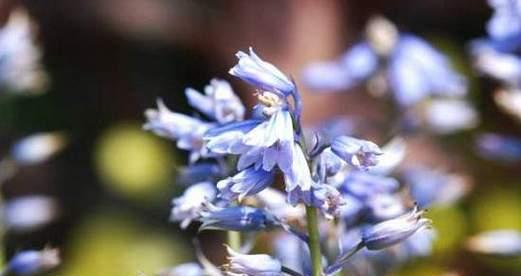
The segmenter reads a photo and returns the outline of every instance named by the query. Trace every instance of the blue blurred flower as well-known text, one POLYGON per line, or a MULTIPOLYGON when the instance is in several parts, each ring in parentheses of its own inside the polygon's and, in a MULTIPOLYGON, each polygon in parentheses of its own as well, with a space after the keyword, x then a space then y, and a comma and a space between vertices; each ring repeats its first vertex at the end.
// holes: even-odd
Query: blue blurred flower
POLYGON ((237 121, 242 121, 245 113, 245 108, 237 95, 233 91, 230 85, 227 81, 218 79, 212 79, 209 85, 206 86, 204 90, 204 95, 191 88, 187 88, 185 91, 189 104, 210 118, 221 124, 237 121))
POLYGON ((48 81, 46 73, 44 72, 40 63, 41 55, 41 51, 34 41, 32 23, 26 11, 19 8, 12 12, 6 24, 0 30, 0 92, 8 91, 11 92, 41 92, 46 88, 48 81))
POLYGON ((402 172, 404 182, 408 185, 412 197, 418 204, 422 208, 426 208, 432 205, 444 205, 451 204, 465 195, 469 188, 467 181, 463 177, 458 175, 445 173, 441 171, 435 170, 420 166, 408 168, 402 172))
POLYGON ((370 250, 379 250, 399 243, 405 240, 418 231, 425 228, 429 228, 431 224, 430 220, 422 217, 423 211, 419 211, 416 206, 412 211, 396 218, 384 221, 375 225, 366 227, 362 232, 362 240, 365 247, 370 250))
POLYGON ((288 203, 286 194, 274 188, 269 187, 256 194, 256 198, 266 210, 285 221, 290 220, 298 220, 303 218, 305 214, 305 211, 302 205, 293 206, 288 203))
POLYGON ((511 86, 519 87, 521 84, 521 58, 517 55, 510 52, 511 48, 516 48, 521 47, 521 41, 513 45, 507 45, 504 43, 497 43, 493 41, 483 39, 479 39, 472 42, 470 46, 470 51, 473 58, 473 65, 476 70, 483 74, 503 82, 511 86))
POLYGON ((251 167, 242 171, 231 177, 225 178, 217 183, 217 188, 220 190, 219 197, 231 201, 238 199, 240 202, 246 196, 248 196, 256 194, 263 190, 273 183, 274 173, 272 172, 251 167))
POLYGON ((230 276, 278 276, 282 275, 282 265, 280 261, 268 255, 264 254, 257 254, 253 255, 241 254, 232 250, 231 248, 227 246, 228 256, 227 258, 228 262, 223 266, 225 275, 230 276))
POLYGON ((251 47, 249 49, 249 54, 239 51, 236 55, 239 60, 237 65, 230 69, 230 74, 240 78, 261 90, 281 93, 287 96, 293 93, 295 89, 295 85, 281 71, 271 64, 262 60, 261 58, 257 56, 251 47))
POLYGON ((198 219, 200 216, 200 212, 203 208, 205 202, 209 202, 213 201, 216 196, 217 192, 215 186, 210 182, 201 182, 188 187, 181 196, 173 199, 172 202, 173 206, 171 212, 170 220, 175 222, 179 221, 181 222, 180 227, 184 229, 190 224, 192 220, 198 219))
POLYGON ((399 187, 399 182, 395 179, 391 177, 382 176, 369 173, 361 171, 354 171, 349 173, 342 184, 339 189, 344 193, 348 193, 361 199, 366 199, 374 195, 384 193, 391 193, 397 191, 399 187))
POLYGON ((502 39, 507 38, 513 36, 521 35, 521 1, 517 0, 488 0, 489 5, 494 9, 494 13, 487 25, 487 30, 490 36, 491 36, 495 39, 502 39))
POLYGON ((47 248, 40 251, 35 250, 31 250, 21 251, 13 256, 6 266, 5 271, 6 275, 10 274, 21 275, 29 275, 40 274, 54 268, 60 264, 60 260, 59 253, 57 249, 51 249, 47 248))
POLYGON ((246 206, 239 206, 223 208, 214 206, 207 203, 205 209, 200 212, 201 217, 199 218, 202 223, 200 227, 200 231, 205 230, 217 230, 240 231, 257 231, 266 229, 275 226, 280 225, 280 221, 270 213, 262 209, 246 206))
POLYGON ((423 106, 422 119, 423 123, 426 127, 428 129, 438 134, 449 134, 457 131, 470 129, 474 127, 478 124, 478 115, 474 108, 470 104, 463 100, 457 99, 436 99, 430 101, 423 106))
POLYGON ((481 157, 492 160, 498 160, 508 162, 513 162, 521 160, 521 139, 516 137, 510 136, 491 133, 482 134, 476 138, 476 145, 478 153, 481 157))
POLYGON ((408 34, 397 34, 394 26, 387 20, 378 17, 369 22, 368 27, 367 42, 358 43, 350 49, 337 61, 309 66, 304 72, 303 78, 306 84, 314 89, 325 90, 339 90, 348 89, 362 82, 378 76, 382 72, 386 72, 387 87, 391 90, 396 101, 403 107, 414 105, 430 95, 461 96, 466 92, 466 80, 452 68, 448 59, 425 41, 415 36, 408 34), (378 62, 382 58, 387 62, 378 62))

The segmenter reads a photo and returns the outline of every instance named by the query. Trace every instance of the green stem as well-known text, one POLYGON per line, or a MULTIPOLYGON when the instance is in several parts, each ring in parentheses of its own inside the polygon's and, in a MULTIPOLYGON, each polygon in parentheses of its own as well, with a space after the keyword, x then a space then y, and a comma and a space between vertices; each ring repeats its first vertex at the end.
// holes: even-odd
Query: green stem
POLYGON ((322 266, 321 259, 322 258, 320 244, 320 237, 318 227, 318 223, 317 212, 316 207, 306 206, 307 230, 308 230, 309 240, 308 244, 311 256, 312 266, 312 276, 323 276, 322 270, 322 266))
POLYGON ((227 242, 229 247, 236 251, 239 251, 241 246, 241 239, 240 232, 234 231, 227 231, 227 242))

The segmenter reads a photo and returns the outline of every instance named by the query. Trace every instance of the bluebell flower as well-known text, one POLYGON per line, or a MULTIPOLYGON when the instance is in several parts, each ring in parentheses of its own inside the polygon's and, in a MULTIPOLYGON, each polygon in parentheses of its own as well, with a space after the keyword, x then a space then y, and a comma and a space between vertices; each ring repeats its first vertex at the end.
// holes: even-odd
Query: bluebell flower
POLYGON ((498 160, 508 162, 515 162, 521 160, 521 138, 510 136, 491 133, 485 133, 477 137, 476 144, 477 150, 479 155, 484 158, 491 160, 498 160))
POLYGON ((288 160, 291 155, 292 162, 287 167, 279 166, 284 173, 285 191, 289 193, 294 190, 298 189, 304 192, 309 191, 313 182, 311 175, 310 169, 305 156, 303 150, 300 145, 296 143, 291 143, 291 154, 289 154, 285 157, 281 155, 280 159, 284 160, 286 157, 288 160))
POLYGON ((341 58, 336 61, 323 64, 312 65, 305 70, 303 78, 305 83, 313 89, 324 90, 339 90, 348 89, 364 81, 369 81, 385 72, 386 86, 392 92, 397 103, 404 107, 412 106, 430 95, 455 96, 462 96, 466 91, 466 80, 452 68, 448 59, 423 40, 410 34, 398 34, 394 26, 386 20, 381 18, 375 18, 368 23, 367 40, 356 44, 344 54, 341 58), (387 62, 378 62, 382 58, 387 62))
POLYGON ((209 85, 206 86, 204 90, 204 95, 191 88, 185 89, 185 94, 188 100, 189 104, 210 118, 221 124, 237 121, 242 121, 245 113, 245 108, 237 95, 233 91, 230 85, 227 81, 218 79, 212 79, 209 85))
POLYGON ((422 208, 426 208, 432 205, 447 205, 452 203, 459 199, 467 193, 469 189, 469 184, 464 177, 454 174, 445 173, 439 170, 435 170, 420 166, 406 168, 402 174, 405 183, 408 185, 411 196, 418 204, 422 208))
POLYGON ((249 49, 249 54, 239 51, 236 55, 239 60, 237 64, 229 71, 230 74, 240 78, 261 90, 281 93, 287 96, 293 93, 296 88, 292 81, 273 65, 264 61, 256 55, 251 46, 249 49))
POLYGON ((259 120, 247 120, 245 121, 232 123, 210 129, 209 131, 205 133, 204 138, 205 144, 209 151, 219 154, 241 154, 251 149, 251 147, 244 144, 243 139, 246 133, 247 133, 259 125, 263 121, 259 120))
POLYGON ((147 122, 143 126, 144 129, 154 132, 157 135, 174 140, 177 140, 177 147, 181 149, 190 151, 190 161, 194 162, 201 157, 204 157, 208 155, 208 151, 203 145, 203 135, 214 125, 183 114, 172 112, 164 105, 163 101, 159 99, 157 102, 158 107, 157 110, 153 109, 146 110, 145 114, 147 118, 147 122))
POLYGON ((341 194, 336 188, 330 185, 322 184, 314 183, 309 190, 303 190, 299 187, 296 188, 288 192, 288 203, 295 205, 298 203, 304 203, 305 205, 314 207, 321 211, 327 219, 332 219, 339 216, 341 213, 341 208, 345 203, 341 194))
POLYGON ((294 142, 293 122, 289 112, 280 110, 273 114, 268 120, 263 122, 243 136, 242 143, 253 148, 259 148, 263 150, 262 155, 257 157, 262 159, 262 168, 265 170, 271 170, 276 165, 278 165, 282 171, 287 171, 291 165, 293 160, 293 151, 292 149, 294 142))
POLYGON ((517 0, 488 0, 489 5, 494 9, 494 13, 487 25, 487 30, 490 36, 491 36, 495 39, 504 39, 512 36, 521 35, 521 1, 517 0))
POLYGON ((321 182, 326 183, 328 178, 337 175, 344 166, 347 165, 339 156, 332 152, 331 148, 326 148, 314 161, 313 168, 314 172, 318 177, 321 182))
POLYGON ((365 228, 362 232, 362 241, 365 247, 370 250, 380 250, 404 241, 416 232, 422 229, 429 228, 431 224, 430 220, 422 217, 424 211, 420 211, 416 206, 413 210, 408 213, 393 219, 387 220, 382 222, 365 228))
POLYGON ((274 173, 270 171, 266 171, 261 169, 256 169, 251 167, 242 171, 231 177, 222 180, 217 183, 217 188, 220 190, 219 197, 232 201, 238 199, 240 202, 246 196, 255 195, 272 184, 274 177, 274 173))
POLYGON ((521 256, 521 234, 519 231, 511 229, 501 229, 499 230, 495 230, 482 233, 472 237, 467 241, 466 246, 467 249, 473 252, 489 255, 507 257, 516 257, 521 256))
POLYGON ((215 186, 210 182, 202 182, 193 185, 189 187, 184 191, 183 195, 179 197, 172 200, 173 205, 170 218, 170 221, 181 222, 180 227, 184 229, 194 220, 200 218, 200 212, 203 208, 205 202, 211 202, 216 196, 217 192, 215 186))
POLYGON ((184 263, 176 266, 172 268, 161 271, 158 275, 159 276, 205 276, 206 274, 202 266, 197 263, 193 262, 189 263, 184 263))
POLYGON ((19 275, 29 275, 40 274, 48 271, 54 268, 60 264, 59 250, 55 249, 51 249, 47 248, 40 251, 34 250, 30 250, 22 251, 14 255, 7 265, 5 271, 12 274, 19 275))
POLYGON ((343 160, 356 168, 361 169, 366 169, 377 164, 378 158, 383 153, 379 147, 375 144, 369 141, 362 140, 351 137, 345 136, 341 136, 334 139, 331 145, 331 150, 343 160))
POLYGON ((264 254, 249 255, 245 254, 241 254, 232 250, 230 247, 227 247, 228 254, 227 258, 228 262, 223 266, 225 275, 230 276, 282 276, 282 265, 280 261, 268 255, 264 254))
POLYGON ((265 210, 247 206, 240 206, 223 208, 214 206, 210 204, 207 204, 205 209, 200 212, 201 217, 199 218, 202 223, 200 227, 200 231, 205 230, 217 230, 240 231, 257 231, 266 229, 275 226, 280 225, 280 221, 270 213, 265 210))

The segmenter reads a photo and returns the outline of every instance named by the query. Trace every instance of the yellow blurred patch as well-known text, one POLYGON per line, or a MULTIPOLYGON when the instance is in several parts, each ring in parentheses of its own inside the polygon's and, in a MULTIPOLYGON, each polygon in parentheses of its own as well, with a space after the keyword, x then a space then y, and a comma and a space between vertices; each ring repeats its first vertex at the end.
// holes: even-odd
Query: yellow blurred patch
POLYGON ((79 227, 77 231, 73 233, 69 249, 65 252, 63 268, 56 275, 84 276, 103 275, 118 276, 145 275, 154 275, 162 269, 188 260, 186 255, 190 252, 188 244, 180 239, 173 239, 173 235, 160 232, 144 225, 136 223, 132 218, 120 214, 112 213, 111 214, 99 215, 89 219, 79 227))
POLYGON ((521 224, 521 198, 517 192, 514 190, 501 189, 498 188, 494 189, 488 189, 486 193, 482 193, 472 200, 471 217, 475 232, 506 228, 516 229, 521 230, 521 224))
POLYGON ((168 142, 142 130, 139 124, 126 123, 114 126, 105 131, 99 139, 96 146, 95 157, 95 162, 97 170, 104 183, 108 185, 113 190, 134 199, 144 199, 157 196, 159 192, 164 191, 165 185, 171 182, 175 165, 174 158, 174 153, 171 146, 168 142))

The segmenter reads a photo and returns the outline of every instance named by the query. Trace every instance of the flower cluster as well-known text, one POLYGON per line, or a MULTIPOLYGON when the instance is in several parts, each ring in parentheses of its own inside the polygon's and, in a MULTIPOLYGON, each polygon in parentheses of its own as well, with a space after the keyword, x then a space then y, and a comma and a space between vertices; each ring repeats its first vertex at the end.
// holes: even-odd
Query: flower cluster
POLYGON ((443 134, 474 127, 477 122, 477 115, 473 108, 463 99, 467 91, 467 80, 453 68, 447 58, 421 38, 408 33, 400 33, 396 26, 384 17, 376 16, 369 20, 366 29, 365 40, 355 44, 339 58, 333 61, 311 64, 303 71, 303 79, 306 85, 314 90, 327 91, 339 91, 352 88, 364 83, 371 94, 380 95, 390 94, 404 114, 403 121, 408 127, 422 125, 435 132, 443 134), (446 114, 453 114, 449 118, 446 114))
MULTIPOLYGON (((196 118, 170 111, 160 99, 157 109, 147 110, 144 128, 159 135, 176 141, 178 147, 189 152, 189 164, 180 175, 187 188, 184 193, 172 201, 171 221, 180 222, 183 229, 198 221, 200 230, 218 230, 244 232, 254 232, 281 229, 274 241, 275 255, 247 255, 249 240, 239 244, 230 244, 228 261, 217 273, 207 265, 185 264, 169 270, 175 275, 199 275, 214 273, 228 275, 308 275, 331 274, 356 260, 353 256, 369 260, 370 256, 356 256, 356 251, 368 252, 387 249, 417 236, 415 243, 426 243, 429 251, 430 239, 425 240, 422 229, 430 228, 430 222, 417 207, 413 207, 410 199, 401 195, 402 185, 392 176, 404 155, 404 145, 395 141, 382 148, 373 142, 340 133, 317 129, 312 140, 300 122, 302 103, 296 84, 273 65, 263 60, 250 48, 249 53, 238 52, 238 63, 228 72, 253 86, 257 102, 249 117, 245 116, 245 108, 226 81, 213 79, 202 94, 190 88, 185 91, 189 104, 200 113, 196 118), (332 241, 341 245, 322 255, 320 248, 332 241), (345 240, 347 236, 355 237, 350 243, 345 240), (337 229, 337 231, 321 231, 325 228, 337 229), (286 250, 300 248, 290 253, 286 250), (332 219, 338 220, 336 227, 332 219), (300 229, 303 224, 307 231, 300 229)), ((419 248, 402 246, 409 256, 416 255, 409 248, 419 248)))

